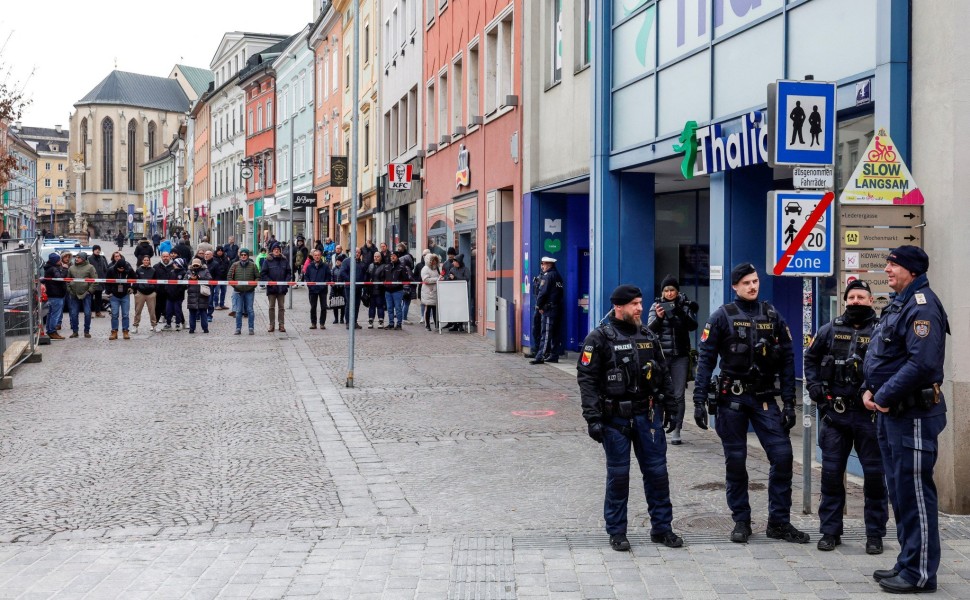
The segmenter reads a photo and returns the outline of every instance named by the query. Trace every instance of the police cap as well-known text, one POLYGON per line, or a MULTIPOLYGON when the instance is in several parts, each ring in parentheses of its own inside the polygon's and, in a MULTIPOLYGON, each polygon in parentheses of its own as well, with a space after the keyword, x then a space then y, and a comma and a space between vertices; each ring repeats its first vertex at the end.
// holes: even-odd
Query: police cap
POLYGON ((928 256, 923 249, 912 245, 904 245, 890 251, 886 258, 887 262, 892 262, 919 276, 928 271, 929 261, 928 256))
POLYGON ((870 285, 866 282, 860 279, 855 279, 847 285, 843 296, 843 300, 847 302, 848 295, 850 291, 856 289, 860 289, 864 290, 871 295, 871 290, 870 285))
POLYGON ((610 300, 613 305, 620 306, 628 304, 637 298, 642 298, 643 295, 640 289, 636 286, 627 284, 623 284, 614 289, 610 297, 610 300))
POLYGON ((735 266, 731 273, 731 285, 737 285, 739 281, 748 275, 757 272, 756 268, 751 262, 746 262, 735 266))

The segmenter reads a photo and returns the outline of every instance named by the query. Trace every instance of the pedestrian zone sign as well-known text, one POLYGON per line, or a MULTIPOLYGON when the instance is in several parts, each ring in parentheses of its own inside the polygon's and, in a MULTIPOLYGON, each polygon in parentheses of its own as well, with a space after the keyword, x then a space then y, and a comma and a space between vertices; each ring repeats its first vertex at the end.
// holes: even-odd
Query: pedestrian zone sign
POLYGON ((412 186, 412 181, 413 165, 400 163, 390 163, 388 166, 388 188, 392 190, 410 190, 412 186))
POLYGON ((924 205, 924 198, 886 130, 882 128, 874 137, 845 187, 839 201, 844 204, 867 205, 924 205))
POLYGON ((808 166, 833 165, 835 156, 836 86, 834 82, 780 80, 768 87, 769 164, 774 165, 808 166))
POLYGON ((834 248, 831 233, 834 211, 834 193, 821 191, 770 191, 768 208, 769 238, 767 264, 775 267, 772 274, 784 276, 825 276, 833 274, 834 248))

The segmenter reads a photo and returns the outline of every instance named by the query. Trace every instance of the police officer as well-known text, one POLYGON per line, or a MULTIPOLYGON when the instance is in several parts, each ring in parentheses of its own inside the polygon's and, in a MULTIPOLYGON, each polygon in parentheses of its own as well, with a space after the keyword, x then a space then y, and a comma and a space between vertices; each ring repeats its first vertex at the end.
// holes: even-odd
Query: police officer
POLYGON ((611 547, 617 551, 629 551, 630 544, 626 536, 631 444, 640 467, 651 523, 651 541, 675 548, 683 545, 683 540, 672 531, 672 508, 666 459, 666 440, 664 430, 672 432, 676 411, 667 366, 656 336, 642 324, 642 292, 633 285, 621 285, 614 290, 610 298, 614 308, 611 315, 586 337, 577 367, 584 418, 587 422, 590 437, 603 445, 607 464, 607 475, 604 516, 611 547))
POLYGON ((867 539, 865 547, 868 554, 882 554, 888 516, 888 506, 883 467, 877 438, 874 413, 863 406, 861 397, 862 365, 876 320, 871 289, 865 281, 855 280, 847 286, 844 295, 846 311, 820 329, 805 355, 805 378, 812 401, 817 405, 820 421, 818 439, 822 454, 821 497, 819 512, 821 538, 817 545, 819 550, 832 551, 841 543, 846 492, 843 480, 849 455, 854 445, 864 473, 864 516, 867 539))
POLYGON ((941 550, 938 526, 938 498, 933 476, 937 453, 937 438, 946 425, 946 408, 941 389, 945 351, 945 333, 949 333, 948 317, 937 295, 930 289, 926 273, 930 264, 927 254, 918 247, 907 245, 892 250, 887 257, 886 273, 895 297, 882 313, 863 364, 863 400, 867 408, 879 411, 877 418, 878 439, 882 455, 889 497, 895 517, 900 552, 892 569, 875 571, 873 576, 885 591, 896 593, 932 592, 936 589, 941 550))
POLYGON ((721 373, 712 407, 716 412, 715 428, 722 442, 726 468, 726 495, 735 525, 731 535, 731 542, 745 543, 752 534, 746 463, 748 426, 752 426, 769 460, 768 518, 766 533, 768 537, 795 543, 808 543, 811 537, 790 524, 793 455, 789 432, 796 424, 794 361, 790 331, 783 318, 770 303, 758 301, 760 283, 756 267, 750 263, 743 263, 732 269, 731 282, 736 295, 733 302, 720 306, 710 317, 700 337, 698 365, 694 391, 695 421, 703 430, 708 428, 707 397, 712 384, 710 379, 719 356, 721 373), (783 409, 779 409, 774 397, 780 392, 775 388, 776 377, 780 380, 783 409))
MULTIPOLYGON (((530 352, 524 354, 524 357, 530 359, 535 358, 541 338, 541 329, 542 315, 539 310, 534 309, 530 333, 531 347, 530 352)), ((541 272, 532 278, 532 290, 533 300, 537 296, 543 272, 541 272)))
POLYGON ((559 331, 561 314, 563 309, 563 303, 564 287, 562 278, 556 267, 557 259, 550 257, 542 257, 541 262, 541 268, 542 272, 536 299, 536 311, 541 314, 541 332, 538 346, 530 363, 534 365, 546 362, 554 363, 558 362, 559 331))

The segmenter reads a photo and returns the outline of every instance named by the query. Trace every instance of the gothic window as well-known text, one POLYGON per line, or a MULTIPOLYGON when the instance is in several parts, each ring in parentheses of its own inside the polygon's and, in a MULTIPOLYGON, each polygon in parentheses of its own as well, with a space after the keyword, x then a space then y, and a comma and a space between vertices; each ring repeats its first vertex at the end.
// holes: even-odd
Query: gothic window
POLYGON ((111 190, 115 187, 113 185, 114 147, 114 138, 113 123, 108 116, 102 121, 102 190, 111 190))
POLYGON ((136 122, 133 118, 128 124, 127 133, 127 168, 128 190, 132 191, 136 190, 135 156, 136 138, 136 122))
POLYGON ((148 126, 148 159, 150 160, 155 157, 155 151, 156 125, 154 121, 151 121, 148 126))

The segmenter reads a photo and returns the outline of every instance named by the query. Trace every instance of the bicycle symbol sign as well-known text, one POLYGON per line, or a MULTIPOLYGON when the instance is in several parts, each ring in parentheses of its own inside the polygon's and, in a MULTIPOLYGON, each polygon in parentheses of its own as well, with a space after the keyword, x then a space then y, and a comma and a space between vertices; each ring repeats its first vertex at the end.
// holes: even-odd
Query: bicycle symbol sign
POLYGON ((901 159, 892 140, 885 130, 880 129, 871 141, 864 155, 847 182, 840 200, 844 204, 889 205, 922 205, 924 200, 922 195, 905 164, 901 159))

